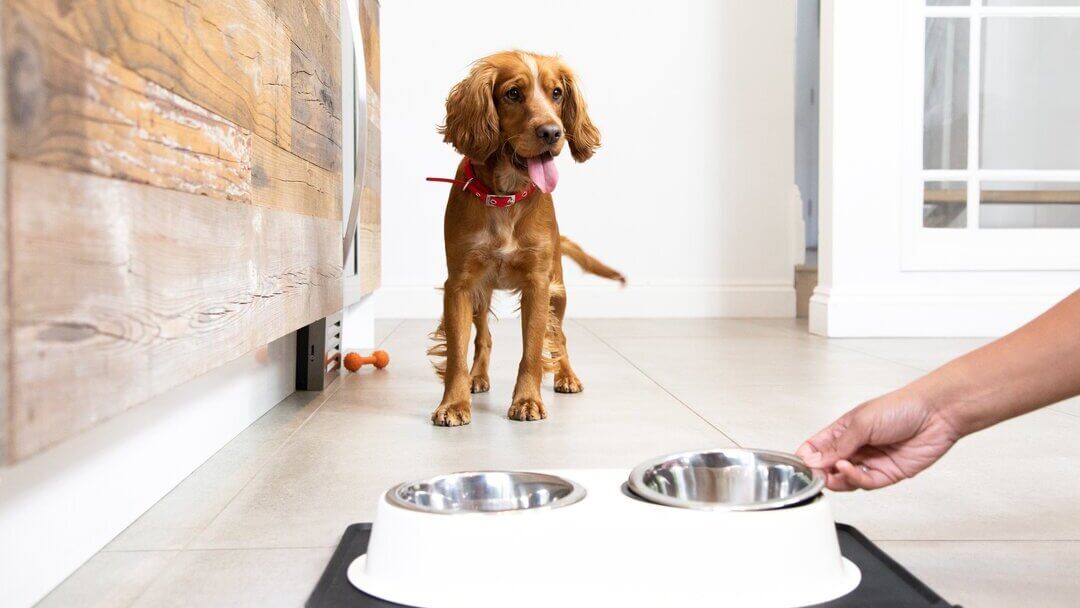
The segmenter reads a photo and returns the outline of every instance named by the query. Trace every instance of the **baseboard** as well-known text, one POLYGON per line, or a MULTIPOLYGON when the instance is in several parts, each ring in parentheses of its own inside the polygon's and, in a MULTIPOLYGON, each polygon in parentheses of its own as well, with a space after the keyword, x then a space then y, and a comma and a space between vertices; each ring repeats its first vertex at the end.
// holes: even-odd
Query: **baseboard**
POLYGON ((863 293, 832 290, 819 287, 811 298, 809 329, 814 334, 830 337, 997 337, 1012 331, 1046 310, 1069 294, 1073 288, 1035 293, 863 293))
MULTIPOLYGON (((787 318, 795 316, 795 291, 791 282, 774 284, 680 285, 631 285, 624 288, 606 284, 568 285, 568 316, 582 318, 626 318, 641 317, 660 318, 757 317, 787 318)), ((379 318, 439 318, 442 310, 442 292, 430 286, 383 286, 378 292, 375 315, 379 318)), ((505 296, 496 300, 495 311, 501 317, 515 316, 516 302, 505 296)))
POLYGON ((74 438, 11 467, 0 468, 0 592, 0 607, 22 607, 34 604, 140 516, 231 439, 295 390, 295 334, 289 334, 266 347, 229 363, 126 412, 74 438))

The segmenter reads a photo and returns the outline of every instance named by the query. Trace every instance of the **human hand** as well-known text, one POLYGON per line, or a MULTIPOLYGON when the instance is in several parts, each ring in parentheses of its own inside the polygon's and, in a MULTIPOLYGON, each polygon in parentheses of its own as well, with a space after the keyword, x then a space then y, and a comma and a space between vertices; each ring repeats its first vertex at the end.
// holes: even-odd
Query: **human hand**
POLYGON ((871 400, 850 411, 805 442, 795 453, 809 466, 826 473, 826 486, 833 491, 869 490, 884 487, 914 476, 938 460, 962 436, 952 424, 909 387, 871 400))

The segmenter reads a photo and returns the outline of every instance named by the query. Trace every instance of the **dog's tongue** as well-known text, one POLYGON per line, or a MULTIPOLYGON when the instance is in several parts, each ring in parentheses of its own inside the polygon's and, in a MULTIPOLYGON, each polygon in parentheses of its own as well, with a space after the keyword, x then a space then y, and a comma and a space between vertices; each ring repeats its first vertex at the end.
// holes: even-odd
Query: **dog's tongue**
POLYGON ((557 185, 559 174, 554 159, 550 153, 543 153, 542 155, 528 159, 528 172, 531 180, 542 192, 549 193, 553 191, 557 185))

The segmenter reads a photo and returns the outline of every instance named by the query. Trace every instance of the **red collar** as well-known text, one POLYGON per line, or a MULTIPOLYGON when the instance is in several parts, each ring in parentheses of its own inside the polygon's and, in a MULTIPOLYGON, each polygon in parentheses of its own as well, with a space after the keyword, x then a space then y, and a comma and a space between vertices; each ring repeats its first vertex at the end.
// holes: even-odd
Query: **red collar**
POLYGON ((468 158, 463 158, 461 166, 464 173, 465 181, 453 179, 430 177, 426 178, 427 181, 453 183, 462 185, 462 191, 466 190, 472 193, 478 198, 482 199, 487 206, 499 208, 507 208, 527 198, 536 191, 536 185, 530 182, 525 191, 507 195, 493 194, 491 190, 476 177, 472 164, 468 158))

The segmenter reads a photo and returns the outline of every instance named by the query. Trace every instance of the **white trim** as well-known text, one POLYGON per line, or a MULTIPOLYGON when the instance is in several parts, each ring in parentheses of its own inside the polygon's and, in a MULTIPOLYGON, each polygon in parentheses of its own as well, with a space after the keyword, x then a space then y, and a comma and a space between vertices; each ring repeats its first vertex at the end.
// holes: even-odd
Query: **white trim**
POLYGON ((1062 271, 1080 269, 1080 230, 1068 228, 1011 229, 984 229, 979 226, 979 195, 982 181, 1021 181, 1080 182, 1080 170, 988 170, 979 168, 980 104, 982 46, 981 37, 984 17, 1080 17, 1080 7, 987 7, 979 0, 974 0, 971 7, 926 7, 923 2, 905 2, 903 20, 904 65, 901 74, 906 92, 902 107, 903 142, 900 225, 901 239, 900 265, 901 271, 1016 271, 1039 270, 1062 271), (958 17, 970 19, 968 106, 968 161, 966 170, 923 170, 923 120, 925 71, 925 19, 929 17, 958 17), (922 224, 924 181, 967 181, 967 229, 924 228, 922 224))
POLYGON ((1080 170, 1022 170, 982 169, 974 170, 959 169, 955 170, 921 170, 922 176, 925 181, 948 181, 973 179, 981 181, 1026 181, 1049 182, 1080 182, 1080 170))
MULTIPOLYGON (((968 83, 968 132, 967 169, 972 172, 977 172, 981 165, 981 103, 982 19, 977 17, 970 20, 968 83)), ((966 228, 969 232, 978 230, 980 226, 980 183, 973 179, 967 182, 966 228)), ((977 11, 982 0, 973 0, 977 11)), ((920 200, 920 208, 924 204, 920 200)))
MULTIPOLYGON (((713 285, 631 285, 625 288, 604 284, 568 285, 568 315, 572 317, 609 318, 651 317, 658 318, 756 317, 790 318, 795 316, 795 290, 792 282, 780 283, 757 283, 713 285)), ((442 312, 442 292, 431 286, 384 286, 379 289, 376 305, 376 318, 437 318, 442 312)), ((495 311, 501 318, 515 316, 513 303, 507 295, 496 296, 495 311)))
POLYGON ((1043 290, 1021 294, 1004 292, 925 292, 917 293, 840 291, 818 288, 811 299, 810 332, 818 335, 833 337, 997 337, 1012 331, 1046 310, 1069 294, 1075 287, 1047 288, 1043 290))
POLYGON ((295 386, 295 333, 291 333, 265 347, 233 361, 111 419, 79 435, 11 467, 0 469, 0 605, 13 607, 33 605, 139 517, 231 439, 292 392, 295 386))
MULTIPOLYGON (((1071 18, 1080 17, 1080 6, 978 6, 978 0, 974 0, 973 6, 926 6, 922 8, 921 14, 927 17, 942 18, 956 17, 960 18, 987 17, 1011 17, 1015 18, 1032 17, 1062 17, 1071 18)), ((913 6, 918 3, 912 1, 913 6)))
POLYGON ((343 312, 341 339, 341 349, 343 353, 356 350, 367 350, 375 347, 375 304, 378 291, 361 297, 351 304, 347 304, 343 312))

